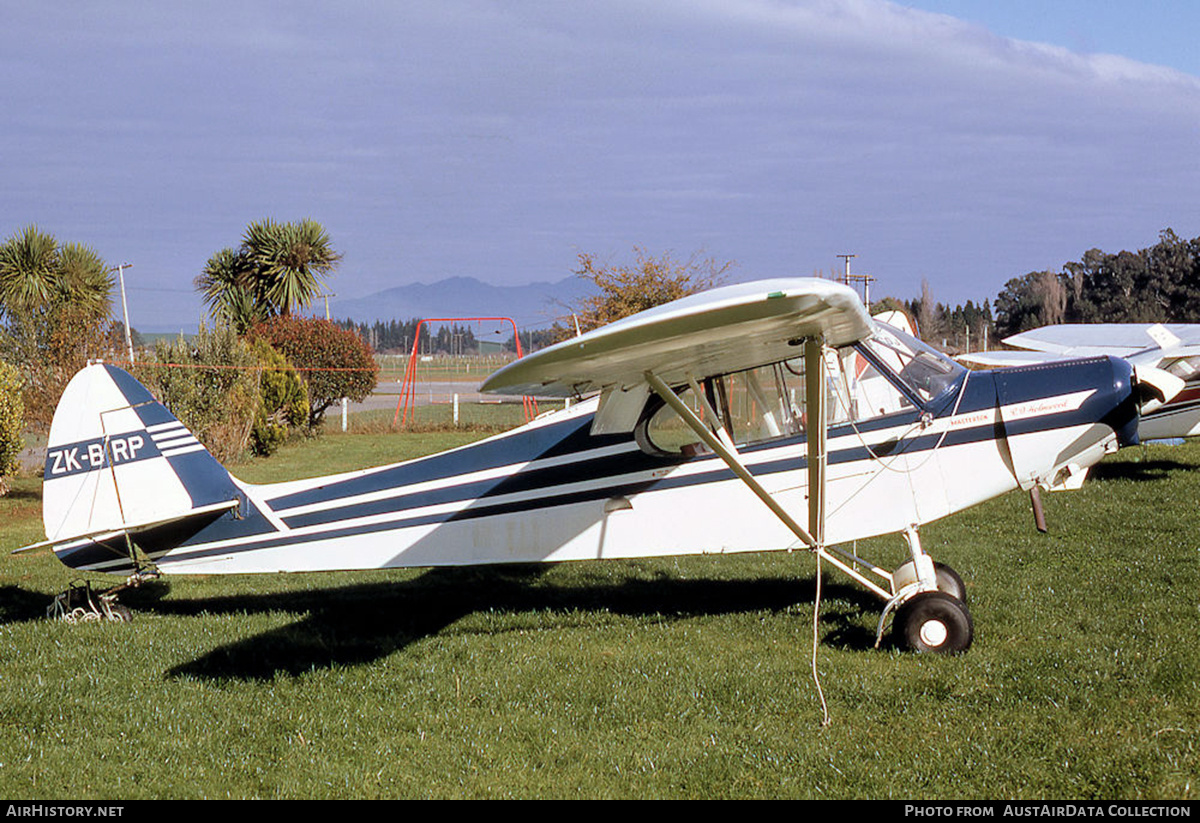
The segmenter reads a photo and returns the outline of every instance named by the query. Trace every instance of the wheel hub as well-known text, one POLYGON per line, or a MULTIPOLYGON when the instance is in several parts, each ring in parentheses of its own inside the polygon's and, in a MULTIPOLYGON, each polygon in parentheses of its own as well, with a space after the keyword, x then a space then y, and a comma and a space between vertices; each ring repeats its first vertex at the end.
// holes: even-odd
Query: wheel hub
POLYGON ((949 632, 946 624, 939 620, 934 619, 923 622, 919 629, 919 635, 922 642, 931 648, 935 648, 940 646, 946 642, 949 632))

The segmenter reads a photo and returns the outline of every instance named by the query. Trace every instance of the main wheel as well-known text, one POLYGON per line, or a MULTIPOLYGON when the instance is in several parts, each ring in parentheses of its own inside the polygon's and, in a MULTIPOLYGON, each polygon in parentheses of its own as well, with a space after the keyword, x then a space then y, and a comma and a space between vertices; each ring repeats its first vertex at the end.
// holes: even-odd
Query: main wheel
POLYGON ((967 600, 967 594, 964 582, 953 568, 945 564, 935 561, 934 566, 937 579, 938 590, 951 595, 965 604, 967 600))
MULTIPOLYGON (((935 561, 934 566, 938 590, 946 593, 965 603, 967 599, 967 593, 963 580, 953 568, 945 564, 935 561)), ((910 560, 902 565, 892 574, 897 590, 916 582, 917 577, 915 564, 910 560)))
POLYGON ((910 648, 916 651, 949 654, 961 653, 971 646, 973 638, 973 623, 966 605, 960 600, 942 591, 920 593, 904 603, 896 613, 893 629, 899 639, 910 648))

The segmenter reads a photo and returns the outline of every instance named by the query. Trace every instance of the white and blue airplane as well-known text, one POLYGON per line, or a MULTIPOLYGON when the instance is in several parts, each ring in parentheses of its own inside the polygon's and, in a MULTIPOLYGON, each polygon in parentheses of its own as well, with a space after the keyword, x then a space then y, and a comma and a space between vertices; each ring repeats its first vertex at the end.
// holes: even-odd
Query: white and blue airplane
POLYGON ((879 597, 900 641, 919 651, 958 652, 970 646, 974 631, 961 578, 923 551, 920 526, 1014 489, 1059 485, 1137 436, 1139 413, 1169 398, 1182 384, 1176 377, 1110 357, 993 371, 970 371, 900 331, 872 321, 852 289, 819 279, 778 279, 724 287, 666 304, 529 355, 490 376, 483 390, 514 395, 580 398, 580 402, 511 431, 458 449, 380 468, 267 485, 244 484, 219 464, 174 415, 125 371, 102 362, 86 367, 70 381, 53 419, 44 474, 44 541, 64 564, 77 569, 135 575, 148 566, 164 574, 265 573, 542 562, 804 549, 840 569, 879 597), (893 532, 905 535, 911 559, 895 570, 884 569, 843 548, 852 541, 893 532))

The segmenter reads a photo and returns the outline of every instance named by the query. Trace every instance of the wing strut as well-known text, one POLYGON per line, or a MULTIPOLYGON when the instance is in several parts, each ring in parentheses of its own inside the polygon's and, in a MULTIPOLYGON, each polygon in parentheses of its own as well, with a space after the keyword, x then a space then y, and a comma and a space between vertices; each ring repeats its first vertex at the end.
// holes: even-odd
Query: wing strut
POLYGON ((826 481, 826 454, 827 426, 823 342, 820 338, 810 337, 805 339, 806 426, 808 457, 809 528, 816 539, 810 545, 820 554, 825 554, 824 548, 826 481))
MULTIPOLYGON (((719 418, 706 411, 716 423, 717 433, 710 430, 704 423, 678 396, 674 391, 652 372, 646 371, 645 377, 652 388, 679 416, 708 447, 721 458, 739 479, 806 545, 813 549, 818 547, 815 538, 788 513, 762 486, 741 461, 735 447, 719 418)), ((696 396, 703 398, 703 391, 696 396)))
POLYGON ((693 393, 705 406, 705 415, 714 422, 714 430, 709 428, 665 382, 650 370, 643 374, 651 388, 730 469, 805 546, 884 599, 890 599, 892 595, 826 549, 824 543, 826 472, 826 432, 824 362, 822 339, 814 337, 805 340, 809 510, 809 525, 806 529, 758 481, 742 462, 730 435, 698 386, 693 385, 693 393))

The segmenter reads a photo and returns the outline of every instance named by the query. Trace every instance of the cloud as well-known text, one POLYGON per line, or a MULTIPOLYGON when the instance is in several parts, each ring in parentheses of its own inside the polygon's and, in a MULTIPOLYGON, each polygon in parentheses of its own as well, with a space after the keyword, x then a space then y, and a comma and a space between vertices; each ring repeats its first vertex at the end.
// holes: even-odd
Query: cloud
MULTIPOLYGON (((837 254, 854 252, 888 294, 914 295, 927 277, 941 301, 991 298, 1008 278, 1075 259, 1090 247, 1142 247, 1170 224, 1184 237, 1200 233, 1194 144, 1200 112, 1200 80, 1114 55, 1082 55, 1057 46, 1009 40, 958 20, 873 0, 818 2, 684 0, 551 3, 444 0, 430 3, 221 3, 192 6, 128 3, 14 15, 0 40, 10 82, 3 94, 8 197, 0 199, 1 230, 33 222, 139 264, 135 274, 186 289, 208 255, 234 242, 251 219, 313 217, 325 223, 346 256, 337 292, 356 297, 402 282, 465 274, 500 283, 560 279, 581 250, 618 256, 636 245, 736 259, 742 276, 804 275, 834 268, 837 254)), ((195 319, 199 300, 150 310, 195 319)))

